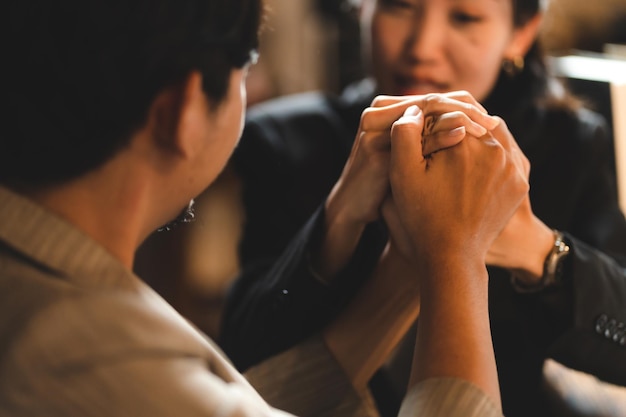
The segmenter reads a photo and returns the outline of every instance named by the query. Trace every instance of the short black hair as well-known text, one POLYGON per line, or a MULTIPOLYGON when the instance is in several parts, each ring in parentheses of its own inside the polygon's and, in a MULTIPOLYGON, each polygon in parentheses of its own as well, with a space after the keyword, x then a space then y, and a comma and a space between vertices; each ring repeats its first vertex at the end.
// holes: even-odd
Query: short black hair
POLYGON ((60 183, 79 176, 98 167, 127 145, 134 131, 144 123, 151 102, 162 89, 180 82, 194 69, 203 73, 204 90, 211 102, 218 103, 224 98, 232 69, 244 67, 253 49, 257 48, 263 0, 5 0, 0 8, 8 21, 3 39, 3 66, 8 70, 0 81, 5 110, 0 115, 0 183, 42 186, 60 183))

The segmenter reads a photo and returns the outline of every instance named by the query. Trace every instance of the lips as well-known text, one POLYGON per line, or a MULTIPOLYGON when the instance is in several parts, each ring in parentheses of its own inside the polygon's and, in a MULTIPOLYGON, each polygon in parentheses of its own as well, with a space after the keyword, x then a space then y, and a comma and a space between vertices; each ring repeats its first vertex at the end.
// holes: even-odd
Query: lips
POLYGON ((439 82, 427 77, 413 77, 397 76, 394 80, 399 95, 420 95, 424 94, 445 92, 449 90, 448 85, 445 83, 439 82))

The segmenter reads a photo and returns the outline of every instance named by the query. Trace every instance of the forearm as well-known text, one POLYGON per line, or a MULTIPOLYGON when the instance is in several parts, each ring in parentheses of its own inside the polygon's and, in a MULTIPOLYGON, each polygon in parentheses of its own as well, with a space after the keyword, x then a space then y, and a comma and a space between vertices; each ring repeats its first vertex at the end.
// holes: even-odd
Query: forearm
POLYGON ((333 415, 366 417, 377 415, 365 390, 356 390, 330 352, 319 334, 284 352, 279 354, 248 370, 244 375, 263 398, 271 405, 299 416, 328 416, 333 415))
POLYGON ((546 257, 549 253, 554 242, 554 236, 552 230, 530 212, 520 218, 513 218, 508 226, 498 238, 490 250, 487 259, 488 264, 507 269, 516 276, 518 280, 527 285, 533 285, 541 279, 544 271, 544 264, 546 257))
POLYGON ((488 287, 488 276, 485 266, 479 262, 460 263, 450 259, 444 259, 435 267, 421 273, 428 273, 429 279, 422 282, 422 301, 415 356, 411 378, 411 386, 429 378, 444 377, 456 377, 469 381, 487 393, 496 404, 500 404, 499 387, 494 356, 490 336, 488 306, 486 302, 488 287))
POLYGON ((308 258, 312 248, 322 234, 325 212, 321 206, 308 222, 289 243, 280 257, 253 264, 248 264, 229 291, 226 305, 222 317, 220 341, 221 345, 240 369, 245 369, 292 346, 313 334, 319 332, 345 308, 374 270, 387 239, 386 232, 380 223, 369 224, 365 229, 352 255, 343 269, 336 274, 329 285, 315 278, 308 258))
POLYGON ((344 370, 356 389, 364 388, 372 376, 380 367, 417 317, 420 309, 418 277, 416 277, 415 268, 406 263, 397 253, 387 247, 371 277, 348 307, 337 319, 326 328, 324 337, 329 349, 344 370))
POLYGON ((312 249, 311 258, 311 267, 321 281, 328 284, 332 282, 338 273, 348 262, 352 257, 362 235, 366 225, 362 223, 352 221, 344 216, 340 204, 333 199, 333 192, 325 204, 324 231, 319 243, 312 249))
MULTIPOLYGON (((229 290, 222 316, 220 343, 239 369, 244 370, 253 365, 292 346, 322 329, 359 287, 362 283, 351 277, 360 278, 364 275, 353 272, 362 270, 371 271, 375 261, 365 264, 358 259, 347 269, 345 279, 337 280, 345 286, 328 285, 315 277, 310 265, 309 254, 323 234, 324 210, 321 206, 291 240, 279 256, 247 263, 229 290)), ((381 245, 375 243, 379 238, 377 229, 364 233, 364 247, 367 260, 370 249, 379 255, 381 245)))

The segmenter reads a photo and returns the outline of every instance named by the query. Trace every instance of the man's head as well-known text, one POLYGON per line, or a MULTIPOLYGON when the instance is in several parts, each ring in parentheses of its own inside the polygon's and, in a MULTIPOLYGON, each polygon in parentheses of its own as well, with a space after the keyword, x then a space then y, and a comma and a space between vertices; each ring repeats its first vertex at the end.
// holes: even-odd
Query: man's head
POLYGON ((3 40, 5 75, 2 80, 2 95, 8 109, 2 113, 2 131, 0 141, 0 183, 31 187, 54 185, 76 178, 99 167, 129 145, 132 135, 145 124, 150 107, 161 92, 170 87, 185 82, 194 70, 201 75, 201 85, 212 110, 216 110, 227 95, 233 70, 240 69, 248 62, 250 52, 257 47, 261 7, 258 0, 9 0, 1 7, 9 22, 3 40))

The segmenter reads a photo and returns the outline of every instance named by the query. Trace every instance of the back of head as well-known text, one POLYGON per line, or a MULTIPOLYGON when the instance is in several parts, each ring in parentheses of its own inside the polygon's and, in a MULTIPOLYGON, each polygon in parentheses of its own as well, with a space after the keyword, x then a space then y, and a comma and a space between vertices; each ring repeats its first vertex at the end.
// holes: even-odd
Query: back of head
POLYGON ((193 69, 203 73, 204 90, 212 103, 218 104, 225 95, 231 70, 245 65, 251 51, 257 47, 262 0, 7 0, 0 7, 8 22, 3 42, 5 75, 0 81, 7 110, 0 114, 0 183, 11 185, 45 186, 70 180, 98 167, 127 145, 133 132, 144 123, 150 103, 162 89, 182 81, 193 69))

